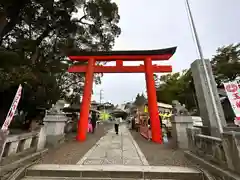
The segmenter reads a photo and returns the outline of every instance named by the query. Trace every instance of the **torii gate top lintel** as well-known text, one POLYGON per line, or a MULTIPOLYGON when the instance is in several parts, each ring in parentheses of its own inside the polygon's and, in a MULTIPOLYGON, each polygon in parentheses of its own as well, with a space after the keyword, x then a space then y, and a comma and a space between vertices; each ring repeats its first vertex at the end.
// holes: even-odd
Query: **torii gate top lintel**
POLYGON ((117 60, 132 61, 138 61, 143 60, 147 58, 149 58, 152 60, 167 60, 175 53, 176 49, 176 47, 172 47, 170 48, 163 49, 149 50, 144 50, 116 51, 83 51, 73 52, 71 55, 67 56, 71 59, 69 60, 78 61, 86 61, 90 59, 91 58, 95 59, 97 61, 113 61, 117 60))

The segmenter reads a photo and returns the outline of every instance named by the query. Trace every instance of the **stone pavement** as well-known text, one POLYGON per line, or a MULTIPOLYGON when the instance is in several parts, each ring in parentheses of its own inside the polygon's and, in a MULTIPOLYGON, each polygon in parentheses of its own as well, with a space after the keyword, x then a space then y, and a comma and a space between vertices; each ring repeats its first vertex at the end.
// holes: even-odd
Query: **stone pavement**
POLYGON ((154 166, 179 166, 190 167, 194 166, 185 156, 183 150, 175 148, 175 143, 173 139, 169 139, 169 142, 165 144, 160 144, 162 145, 149 141, 148 141, 140 135, 140 133, 135 131, 131 131, 131 134, 148 161, 149 165, 154 166))
POLYGON ((109 130, 109 132, 98 141, 95 146, 90 149, 82 158, 77 164, 86 165, 134 165, 147 166, 149 165, 145 157, 136 143, 131 134, 125 125, 121 125, 119 128, 119 135, 116 135, 113 129, 109 130))
POLYGON ((100 124, 97 128, 94 134, 89 133, 87 136, 87 140, 83 142, 79 143, 81 142, 76 141, 76 133, 73 133, 66 136, 66 142, 60 145, 60 147, 54 148, 50 148, 48 152, 43 156, 41 161, 38 163, 45 164, 77 164, 80 158, 81 158, 98 142, 100 138, 105 136, 110 128, 111 129, 113 128, 112 124, 104 123, 105 124, 100 124))

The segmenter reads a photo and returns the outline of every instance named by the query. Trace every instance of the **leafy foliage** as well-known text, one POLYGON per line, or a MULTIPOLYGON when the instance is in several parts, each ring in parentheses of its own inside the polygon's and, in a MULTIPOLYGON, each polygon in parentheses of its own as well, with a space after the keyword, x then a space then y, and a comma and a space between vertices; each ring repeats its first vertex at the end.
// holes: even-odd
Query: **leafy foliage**
MULTIPOLYGON (((50 0, 46 1, 42 0, 2 0, 0 4, 0 82, 0 96, 5 98, 1 108, 8 109, 14 95, 19 84, 23 84, 24 88, 24 99, 21 104, 23 109, 27 111, 26 107, 45 107, 54 103, 60 98, 64 98, 71 102, 75 100, 82 91, 84 79, 83 74, 71 74, 66 72, 68 67, 73 63, 66 60, 66 55, 70 54, 73 49, 94 51, 111 50, 114 44, 114 40, 121 32, 117 24, 120 18, 117 5, 109 0, 50 0), (5 97, 10 90, 9 96, 5 97)), ((95 76, 96 83, 100 83, 101 73, 95 76)))
POLYGON ((193 82, 190 70, 186 71, 186 70, 181 73, 176 73, 164 75, 160 77, 160 85, 157 89, 157 97, 158 101, 169 104, 171 104, 173 100, 178 100, 183 104, 184 104, 189 108, 195 108, 197 107, 195 94, 193 82))
POLYGON ((147 104, 147 100, 144 95, 144 94, 139 95, 141 94, 137 94, 136 98, 135 99, 134 104, 137 106, 141 106, 145 104, 146 102, 147 104))
POLYGON ((220 86, 222 83, 223 82, 235 80, 239 75, 240 77, 240 43, 239 43, 235 45, 232 44, 227 46, 223 46, 223 47, 217 49, 217 53, 213 58, 211 62, 212 64, 213 70, 215 77, 216 81, 220 86))
MULTIPOLYGON (((161 76, 159 82, 155 82, 159 85, 157 89, 157 95, 158 101, 171 104, 172 100, 178 100, 188 108, 191 110, 197 108, 197 103, 194 86, 192 76, 190 70, 186 70, 181 73, 174 73, 161 76)), ((235 45, 231 45, 222 47, 218 49, 216 54, 211 61, 214 75, 218 85, 221 86, 223 82, 235 80, 239 76, 240 72, 240 44, 235 45)))

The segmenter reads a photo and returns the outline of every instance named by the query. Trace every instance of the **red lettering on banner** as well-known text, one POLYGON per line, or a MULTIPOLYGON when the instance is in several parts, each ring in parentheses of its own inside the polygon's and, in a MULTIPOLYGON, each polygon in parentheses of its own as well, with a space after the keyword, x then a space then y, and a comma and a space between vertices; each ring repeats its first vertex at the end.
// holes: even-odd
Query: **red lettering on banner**
POLYGON ((230 84, 226 85, 226 91, 234 93, 235 92, 238 90, 238 86, 235 84, 230 84))
POLYGON ((13 115, 13 111, 11 111, 9 115, 9 118, 13 117, 14 113, 13 115))
POLYGON ((19 101, 21 97, 22 91, 21 93, 22 89, 22 87, 20 84, 16 94, 14 98, 11 106, 8 113, 4 123, 2 127, 2 129, 8 129, 8 127, 10 124, 13 118, 18 105, 19 101))
POLYGON ((9 126, 10 122, 11 121, 7 121, 6 124, 7 128, 9 126))
POLYGON ((240 95, 237 93, 235 93, 233 94, 234 100, 239 99, 240 99, 240 95))
POLYGON ((237 100, 236 103, 236 107, 239 108, 240 108, 240 100, 237 100))
POLYGON ((17 106, 16 107, 16 103, 14 104, 12 109, 15 110, 17 106))

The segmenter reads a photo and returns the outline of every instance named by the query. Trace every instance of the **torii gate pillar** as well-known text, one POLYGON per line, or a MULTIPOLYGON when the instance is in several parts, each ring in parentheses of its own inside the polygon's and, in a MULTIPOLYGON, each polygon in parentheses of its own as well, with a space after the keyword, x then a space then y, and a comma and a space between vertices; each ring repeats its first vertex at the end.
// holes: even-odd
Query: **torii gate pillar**
POLYGON ((161 143, 162 141, 162 132, 161 132, 159 116, 157 103, 156 92, 155 83, 153 75, 152 62, 151 58, 147 58, 144 60, 145 70, 145 74, 146 84, 148 99, 148 103, 151 127, 152 135, 152 141, 156 142, 157 143, 161 143))
POLYGON ((91 101, 91 96, 93 84, 94 68, 95 64, 95 60, 94 58, 90 58, 88 62, 86 74, 85 72, 85 80, 83 96, 81 105, 80 110, 81 108, 80 114, 80 118, 78 122, 78 126, 76 139, 79 141, 85 141, 86 139, 86 135, 88 128, 88 120, 90 107, 91 101))

